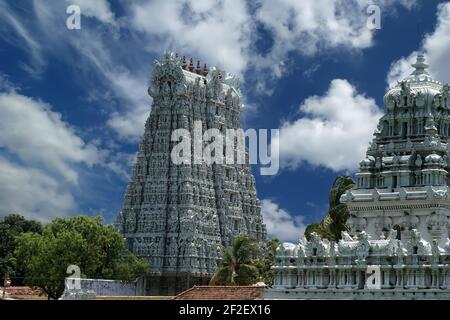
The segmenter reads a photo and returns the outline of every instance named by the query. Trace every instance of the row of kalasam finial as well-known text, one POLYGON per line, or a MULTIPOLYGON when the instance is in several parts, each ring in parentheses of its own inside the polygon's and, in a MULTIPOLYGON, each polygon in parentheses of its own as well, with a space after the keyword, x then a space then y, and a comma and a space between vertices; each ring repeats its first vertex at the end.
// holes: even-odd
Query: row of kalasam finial
MULTIPOLYGON (((190 60, 189 64, 187 63, 186 58, 187 57, 183 56, 182 61, 182 66, 181 66, 183 70, 186 70, 190 72, 195 73, 199 75, 204 75, 202 76, 206 77, 208 73, 208 69, 206 64, 204 64, 203 68, 201 68, 200 63, 200 62, 198 59, 196 67, 194 67, 193 58, 190 58, 190 60)), ((219 79, 222 79, 222 75, 219 71, 219 79)), ((178 54, 176 54, 176 58, 178 58, 178 54)))

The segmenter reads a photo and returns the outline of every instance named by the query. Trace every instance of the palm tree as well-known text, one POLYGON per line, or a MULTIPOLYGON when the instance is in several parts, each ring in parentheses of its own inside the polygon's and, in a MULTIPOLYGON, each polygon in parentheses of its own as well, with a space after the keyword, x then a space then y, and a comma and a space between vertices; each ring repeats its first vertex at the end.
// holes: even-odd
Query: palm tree
POLYGON ((346 231, 348 229, 345 223, 349 215, 349 211, 346 205, 340 202, 341 195, 354 186, 353 180, 347 176, 338 176, 334 182, 329 195, 329 209, 325 217, 320 223, 308 225, 305 231, 305 237, 309 240, 311 232, 316 232, 323 238, 334 241, 338 241, 341 237, 341 231, 346 231))
POLYGON ((218 271, 214 275, 210 281, 210 285, 248 285, 256 283, 258 279, 258 270, 255 264, 255 259, 261 254, 261 249, 257 242, 247 236, 239 235, 233 240, 232 247, 228 248, 221 246, 223 251, 223 258, 218 271))

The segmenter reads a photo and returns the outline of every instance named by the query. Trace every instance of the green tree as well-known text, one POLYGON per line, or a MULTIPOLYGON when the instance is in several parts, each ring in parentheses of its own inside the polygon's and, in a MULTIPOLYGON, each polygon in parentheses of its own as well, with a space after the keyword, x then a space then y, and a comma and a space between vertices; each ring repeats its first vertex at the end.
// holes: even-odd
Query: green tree
POLYGON ((247 236, 239 235, 233 241, 231 249, 222 246, 223 252, 223 258, 219 270, 215 273, 210 282, 210 285, 248 285, 256 283, 258 279, 258 268, 255 266, 256 260, 261 255, 261 249, 257 242, 247 236))
POLYGON ((315 232, 323 238, 335 241, 338 241, 341 237, 341 231, 347 231, 348 229, 345 223, 349 215, 348 207, 344 204, 340 203, 340 199, 341 195, 354 186, 354 182, 349 176, 338 176, 334 182, 329 195, 329 209, 323 220, 318 224, 309 224, 305 230, 305 236, 309 241, 311 232, 315 232))
POLYGON ((83 277, 125 280, 130 281, 143 274, 147 271, 148 267, 144 261, 136 257, 125 249, 125 243, 121 234, 115 231, 113 227, 102 223, 102 217, 93 217, 79 216, 67 219, 59 218, 55 219, 43 229, 42 234, 32 233, 26 233, 17 237, 17 247, 15 253, 17 261, 25 267, 25 284, 39 288, 51 298, 56 299, 60 297, 64 290, 64 279, 68 276, 66 272, 68 265, 77 265, 80 269, 83 277))
POLYGON ((270 287, 273 285, 274 271, 270 268, 273 266, 276 254, 276 250, 280 243, 281 243, 279 239, 275 238, 268 241, 267 246, 267 253, 261 258, 256 261, 256 265, 259 272, 259 276, 260 280, 270 287))
POLYGON ((39 233, 42 231, 42 227, 40 223, 32 220, 28 220, 24 217, 18 214, 11 214, 4 217, 3 221, 0 222, 0 278, 3 279, 3 275, 7 273, 17 277, 23 276, 23 272, 17 264, 14 256, 14 252, 16 247, 16 237, 21 234, 27 232, 32 232, 39 233))

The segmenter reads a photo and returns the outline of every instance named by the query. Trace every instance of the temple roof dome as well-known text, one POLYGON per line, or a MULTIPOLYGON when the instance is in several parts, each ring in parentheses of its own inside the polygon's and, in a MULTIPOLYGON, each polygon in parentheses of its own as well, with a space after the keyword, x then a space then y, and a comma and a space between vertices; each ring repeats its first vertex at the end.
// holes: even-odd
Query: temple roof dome
POLYGON ((443 83, 432 78, 427 71, 428 66, 425 62, 424 55, 418 54, 416 63, 412 64, 415 69, 412 73, 401 81, 398 81, 396 85, 390 88, 384 96, 384 103, 389 108, 405 105, 405 97, 407 97, 406 103, 409 107, 413 104, 419 107, 423 107, 432 104, 435 97, 441 93, 443 89, 443 83))
POLYGON ((360 161, 359 165, 362 167, 367 167, 371 166, 372 161, 368 158, 364 158, 364 159, 360 161))
POLYGON ((441 161, 442 157, 434 152, 432 153, 427 156, 426 155, 425 162, 428 163, 439 163, 441 161))

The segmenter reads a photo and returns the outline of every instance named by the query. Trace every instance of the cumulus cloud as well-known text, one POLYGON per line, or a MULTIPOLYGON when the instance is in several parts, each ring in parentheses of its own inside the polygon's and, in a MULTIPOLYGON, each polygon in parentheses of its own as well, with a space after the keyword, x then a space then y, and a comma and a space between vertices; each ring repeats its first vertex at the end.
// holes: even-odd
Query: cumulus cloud
POLYGON ((76 208, 75 202, 73 196, 67 188, 63 188, 60 182, 43 171, 14 163, 0 156, 0 217, 12 213, 19 213, 24 215, 29 218, 35 219, 40 221, 47 222, 53 217, 64 215, 76 208))
POLYGON ((113 161, 105 162, 108 152, 99 149, 94 143, 87 143, 77 134, 76 130, 66 123, 59 113, 55 112, 49 104, 23 95, 18 92, 19 88, 6 81, 7 85, 1 85, 0 96, 0 159, 0 216, 16 212, 38 220, 47 221, 53 217, 71 214, 78 209, 73 195, 79 185, 79 166, 89 167, 100 165, 118 171, 118 165, 113 161))
POLYGON ((132 109, 123 113, 116 112, 112 113, 107 123, 111 128, 113 128, 122 139, 127 141, 134 142, 138 140, 142 135, 144 131, 144 123, 150 112, 150 107, 144 103, 143 105, 139 105, 132 109))
POLYGON ((305 116, 293 121, 285 122, 280 129, 280 136, 271 143, 279 144, 281 167, 295 168, 305 162, 315 166, 321 166, 335 171, 346 170, 352 171, 356 169, 358 163, 364 156, 369 141, 381 115, 380 111, 373 99, 357 92, 356 88, 344 79, 333 79, 330 84, 328 91, 322 96, 312 96, 308 98, 301 104, 300 110, 305 116))
POLYGON ((448 43, 450 43, 450 2, 438 4, 437 15, 437 20, 435 30, 425 36, 419 49, 413 52, 406 57, 402 57, 398 60, 392 63, 390 70, 387 77, 387 83, 391 86, 404 78, 414 70, 411 66, 419 52, 425 54, 427 62, 430 66, 428 70, 431 75, 437 80, 445 82, 450 82, 450 53, 448 49, 448 43))
POLYGON ((290 0, 274 1, 261 1, 261 5, 256 13, 257 19, 269 32, 273 38, 273 45, 265 56, 258 55, 254 61, 260 66, 271 68, 275 77, 281 77, 286 69, 286 61, 289 53, 296 52, 304 55, 311 56, 329 49, 338 48, 352 50, 359 50, 367 48, 373 45, 374 31, 367 28, 367 20, 369 16, 366 11, 369 5, 374 4, 379 5, 382 13, 386 14, 392 11, 395 6, 400 5, 408 9, 412 8, 415 1, 402 0, 398 1, 332 0, 290 0))
MULTIPOLYGON (((106 123, 122 140, 135 143, 142 134, 144 122, 150 110, 151 101, 145 92, 151 68, 151 59, 168 48, 196 57, 211 65, 215 65, 242 76, 251 68, 268 69, 267 73, 256 72, 250 74, 266 74, 254 80, 255 88, 267 88, 259 91, 272 92, 264 82, 271 76, 280 77, 285 73, 289 54, 293 52, 306 55, 313 55, 330 49, 341 48, 359 50, 372 46, 374 33, 366 28, 367 14, 365 10, 371 2, 363 0, 341 1, 328 0, 282 1, 262 0, 255 5, 242 0, 205 0, 197 1, 177 0, 169 1, 161 0, 118 3, 122 16, 117 18, 109 1, 68 0, 49 4, 43 1, 33 0, 32 5, 35 16, 25 23, 20 21, 12 8, 3 3, 0 14, 4 16, 5 26, 0 35, 31 54, 29 71, 44 69, 47 59, 53 55, 65 59, 77 71, 78 81, 88 91, 87 96, 95 96, 89 91, 100 90, 111 92, 109 96, 115 103, 105 98, 103 105, 108 116, 106 123), (93 17, 97 21, 82 21, 82 32, 71 32, 61 25, 61 17, 69 3, 79 5, 84 16, 93 17), (272 45, 263 53, 259 52, 256 44, 259 40, 259 27, 267 31, 264 36, 272 39, 272 45), (10 37, 11 29, 24 40, 19 42, 10 37)), ((414 0, 383 1, 375 1, 380 5, 383 13, 388 12, 397 5, 410 9, 414 0)))
POLYGON ((261 211, 263 216, 264 222, 266 225, 269 237, 277 238, 282 241, 297 242, 300 236, 302 236, 306 227, 303 221, 303 216, 298 215, 294 216, 285 210, 279 207, 279 205, 272 200, 268 199, 261 200, 261 211))
POLYGON ((418 52, 414 51, 416 52, 411 53, 408 57, 404 57, 392 63, 389 70, 386 81, 388 85, 388 87, 392 87, 396 85, 398 81, 402 80, 412 73, 414 69, 410 66, 416 61, 416 59, 418 52))
POLYGON ((147 93, 147 87, 151 62, 151 58, 134 35, 125 20, 116 20, 109 4, 106 0, 100 1, 89 1, 79 0, 75 2, 70 1, 49 5, 41 1, 33 1, 33 7, 38 23, 36 32, 40 32, 39 37, 46 43, 51 43, 52 51, 47 54, 56 54, 60 57, 64 56, 69 61, 77 60, 73 67, 77 70, 78 83, 83 84, 88 92, 87 96, 94 99, 97 104, 101 104, 103 111, 109 115, 106 123, 123 141, 136 143, 143 132, 145 121, 150 111, 151 100, 147 93), (96 18, 104 24, 82 23, 82 31, 75 34, 60 25, 59 15, 68 3, 80 5, 82 14, 96 18), (126 29, 126 37, 120 34, 126 29))
POLYGON ((153 38, 151 50, 160 52, 171 46, 188 55, 198 56, 208 63, 220 66, 230 72, 241 74, 247 66, 249 56, 248 51, 251 44, 252 20, 245 1, 241 0, 233 0, 215 1, 209 0, 195 1, 177 0, 171 1, 160 0, 135 3, 131 6, 132 17, 132 25, 138 30, 153 38))
MULTIPOLYGON (((203 0, 194 2, 185 0, 161 1, 145 1, 131 5, 131 19, 133 27, 149 36, 152 43, 151 50, 161 51, 168 47, 174 47, 183 51, 199 55, 210 63, 217 64, 234 73, 241 74, 250 67, 258 69, 268 69, 272 75, 278 78, 282 76, 286 69, 288 55, 293 52, 310 56, 327 49, 343 48, 358 50, 373 46, 374 31, 368 29, 366 24, 369 16, 365 10, 375 1, 357 0, 302 0, 283 0, 279 1, 263 0, 252 6, 241 0, 203 0), (272 43, 264 54, 257 51, 256 43, 261 35, 257 31, 259 27, 266 31, 263 36, 272 39, 272 43)), ((380 6, 383 13, 389 13, 399 5, 411 10, 416 0, 400 0, 392 1, 380 0, 374 2, 380 6)))
POLYGON ((22 161, 31 165, 38 165, 59 174, 69 181, 76 184, 78 177, 76 172, 70 165, 80 163, 90 166, 100 162, 99 151, 94 145, 86 144, 61 118, 60 114, 52 111, 50 106, 44 102, 33 99, 14 92, 5 92, 0 94, 0 147, 17 156, 22 161))

